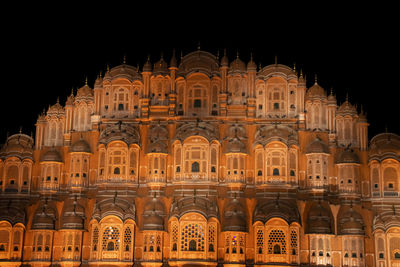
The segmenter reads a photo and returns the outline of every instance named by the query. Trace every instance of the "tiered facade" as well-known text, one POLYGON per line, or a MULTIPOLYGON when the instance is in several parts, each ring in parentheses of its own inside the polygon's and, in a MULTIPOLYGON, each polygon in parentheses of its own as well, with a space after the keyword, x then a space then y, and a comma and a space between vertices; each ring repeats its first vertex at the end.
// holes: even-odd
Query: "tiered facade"
POLYGON ((339 106, 333 93, 328 94, 317 82, 308 89, 304 77, 294 69, 277 63, 259 69, 252 60, 246 64, 237 56, 231 63, 225 54, 222 58, 198 49, 177 60, 174 55, 167 63, 163 58, 153 64, 148 60, 140 70, 125 63, 110 69, 96 80, 93 89, 87 84, 70 95, 63 105, 59 101, 38 117, 35 138, 19 133, 9 136, 0 152, 0 266, 290 266, 313 265, 334 266, 400 266, 400 136, 390 133, 382 133, 368 141, 368 123, 364 114, 347 100, 339 106))

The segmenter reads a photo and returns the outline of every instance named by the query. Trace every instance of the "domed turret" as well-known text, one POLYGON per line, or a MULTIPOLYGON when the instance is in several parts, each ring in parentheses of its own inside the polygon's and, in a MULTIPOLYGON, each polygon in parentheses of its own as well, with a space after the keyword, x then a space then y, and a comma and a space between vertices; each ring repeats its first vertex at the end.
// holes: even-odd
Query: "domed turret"
POLYGON ((364 222, 362 216, 356 211, 351 206, 348 211, 345 212, 339 216, 338 220, 338 224, 339 228, 338 230, 339 234, 344 235, 348 234, 349 235, 364 235, 365 233, 364 226, 364 222))
POLYGON ((382 160, 386 158, 393 158, 399 160, 400 160, 400 138, 397 134, 391 133, 381 133, 372 138, 370 144, 370 148, 369 155, 371 161, 373 159, 382 160))
POLYGON ((356 109, 348 100, 348 96, 346 96, 346 101, 342 104, 339 107, 336 114, 338 115, 345 116, 345 115, 356 116, 358 113, 356 109))
POLYGON ((44 153, 40 161, 43 162, 63 162, 60 154, 54 147, 53 148, 44 153))
POLYGON ((154 75, 164 75, 169 73, 168 66, 167 62, 164 59, 162 54, 161 57, 159 61, 154 64, 154 66, 153 71, 154 75))
POLYGON ((38 229, 53 230, 55 229, 56 213, 53 209, 48 206, 47 201, 38 207, 35 214, 33 219, 31 228, 36 230, 38 229))
POLYGON ((62 216, 62 228, 65 229, 84 229, 84 221, 85 215, 84 208, 78 203, 76 199, 74 200, 73 200, 69 199, 71 200, 66 200, 64 204, 64 208, 62 216))
POLYGON ((315 81, 314 85, 309 88, 306 93, 306 98, 326 98, 326 93, 324 89, 317 83, 317 79, 315 79, 315 81))
POLYGON ((351 149, 344 149, 339 155, 337 160, 337 164, 344 163, 354 163, 359 164, 360 162, 358 155, 351 149))
POLYGON ((242 206, 237 198, 233 198, 227 205, 224 210, 225 210, 224 215, 224 220, 223 231, 230 231, 245 232, 247 231, 246 220, 246 215, 243 206, 242 206))
POLYGON ((33 159, 33 139, 25 134, 19 133, 20 134, 15 134, 7 138, 7 140, 0 152, 0 158, 17 157, 21 159, 23 159, 28 158, 33 159))
POLYGON ((143 72, 151 72, 152 70, 152 66, 150 60, 150 55, 149 55, 146 62, 143 67, 143 72))
POLYGON ((71 152, 78 152, 91 153, 90 147, 88 143, 83 139, 80 139, 80 140, 76 142, 71 146, 70 151, 71 152))
POLYGON ((87 79, 86 78, 85 85, 78 89, 76 96, 77 99, 81 98, 92 97, 93 97, 93 89, 89 87, 87 83, 87 79))
POLYGON ((317 204, 312 206, 308 214, 307 220, 308 228, 308 234, 332 234, 331 217, 330 211, 329 211, 322 206, 320 202, 317 204))
POLYGON ((306 154, 317 153, 322 153, 329 154, 329 149, 327 145, 318 137, 317 138, 306 146, 305 152, 306 154))
POLYGON ((242 73, 246 71, 246 64, 239 58, 239 54, 238 53, 236 58, 232 63, 231 61, 229 72, 232 73, 242 73))
POLYGON ((247 153, 246 145, 238 137, 234 137, 230 139, 227 144, 224 152, 227 153, 247 153))
POLYGON ((53 105, 49 107, 48 112, 47 110, 47 115, 54 116, 56 116, 65 115, 65 111, 64 108, 60 105, 59 100, 58 98, 56 104, 53 105))
POLYGON ((164 229, 164 221, 163 217, 165 213, 164 210, 164 206, 160 200, 159 200, 155 197, 153 197, 151 201, 147 202, 147 203, 144 208, 143 217, 143 230, 150 230, 163 231, 164 229))

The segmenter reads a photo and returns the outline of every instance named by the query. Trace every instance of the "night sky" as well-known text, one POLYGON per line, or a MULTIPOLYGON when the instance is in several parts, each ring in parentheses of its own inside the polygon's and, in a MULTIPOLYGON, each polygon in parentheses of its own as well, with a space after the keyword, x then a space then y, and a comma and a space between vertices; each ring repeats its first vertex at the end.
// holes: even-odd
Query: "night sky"
POLYGON ((233 10, 227 10, 212 6, 188 14, 182 9, 169 11, 162 8, 154 13, 149 5, 138 17, 139 9, 126 10, 119 6, 120 13, 111 16, 107 6, 102 6, 102 13, 97 13, 93 10, 84 12, 73 8, 63 15, 56 12, 31 13, 27 10, 10 20, 2 21, 2 50, 1 96, 0 112, 1 116, 0 143, 4 143, 7 134, 18 133, 21 126, 23 134, 35 133, 35 124, 39 113, 56 103, 58 96, 62 105, 71 92, 84 85, 86 77, 91 88, 99 72, 104 73, 108 65, 112 67, 120 65, 125 55, 128 64, 142 67, 149 54, 153 63, 158 61, 162 52, 165 60, 169 61, 173 48, 180 57, 181 50, 184 55, 197 49, 199 43, 202 50, 217 54, 218 49, 221 55, 226 47, 231 62, 238 52, 241 60, 248 62, 251 52, 257 64, 264 66, 274 63, 276 55, 279 63, 297 67, 306 74, 308 87, 313 86, 315 74, 318 78, 318 83, 328 91, 332 88, 340 104, 348 93, 350 102, 364 108, 370 123, 369 132, 370 137, 386 130, 400 134, 400 127, 397 117, 399 102, 395 93, 400 89, 398 85, 400 58, 398 35, 398 23, 388 7, 382 10, 374 6, 365 10, 328 7, 307 13, 294 10, 290 13, 268 9, 260 11, 256 5, 249 9, 238 6, 233 10), (377 16, 383 12, 385 16, 377 16))

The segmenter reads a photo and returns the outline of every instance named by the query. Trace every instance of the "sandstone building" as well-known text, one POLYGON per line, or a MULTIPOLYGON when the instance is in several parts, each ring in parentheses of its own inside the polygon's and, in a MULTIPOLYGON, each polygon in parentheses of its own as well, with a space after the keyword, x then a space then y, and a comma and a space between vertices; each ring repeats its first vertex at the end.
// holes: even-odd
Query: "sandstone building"
POLYGON ((335 96, 320 86, 317 81, 308 89, 304 76, 295 69, 278 63, 258 68, 252 59, 245 64, 238 55, 232 62, 225 55, 220 57, 199 49, 180 58, 160 59, 153 64, 149 60, 139 69, 125 63, 107 70, 104 76, 99 75, 92 88, 86 84, 68 97, 65 103, 56 103, 37 118, 35 139, 20 132, 8 137, 0 152, 0 266, 265 266, 400 266, 400 136, 392 133, 382 133, 368 140, 368 123, 365 115, 347 100, 339 105, 335 96))

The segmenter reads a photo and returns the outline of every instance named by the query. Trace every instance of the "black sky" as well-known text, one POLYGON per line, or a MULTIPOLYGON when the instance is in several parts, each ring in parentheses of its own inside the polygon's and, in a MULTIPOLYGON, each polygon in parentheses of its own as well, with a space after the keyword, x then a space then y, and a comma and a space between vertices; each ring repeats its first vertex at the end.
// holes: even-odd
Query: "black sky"
POLYGON ((386 130, 400 134, 400 127, 397 117, 399 103, 397 95, 400 63, 399 58, 398 23, 392 13, 393 8, 372 6, 351 8, 342 6, 324 6, 312 11, 285 8, 277 9, 271 6, 261 7, 254 3, 238 4, 232 9, 223 6, 208 5, 187 7, 170 2, 167 10, 166 5, 154 10, 152 5, 134 8, 122 6, 112 7, 103 4, 100 11, 75 7, 54 7, 52 11, 32 12, 28 9, 2 20, 1 42, 3 46, 1 50, 3 67, 1 83, 2 101, 0 105, 1 122, 0 143, 4 142, 7 133, 12 134, 21 130, 27 134, 34 133, 38 114, 55 103, 58 96, 62 105, 71 91, 84 85, 87 76, 91 88, 97 75, 105 72, 107 64, 111 67, 121 64, 125 54, 128 64, 141 67, 150 53, 152 62, 158 61, 162 52, 168 61, 173 50, 185 54, 195 50, 200 42, 201 49, 216 54, 226 48, 229 58, 233 61, 238 51, 241 59, 247 62, 252 52, 257 64, 264 66, 273 63, 276 55, 279 63, 291 66, 296 63, 297 69, 302 68, 308 79, 308 86, 313 85, 315 73, 319 84, 327 90, 333 89, 340 103, 344 102, 347 92, 351 103, 364 106, 370 125, 370 137, 386 130))

